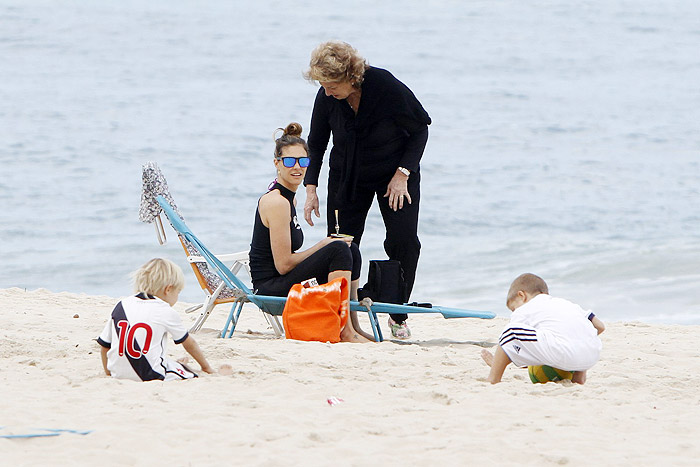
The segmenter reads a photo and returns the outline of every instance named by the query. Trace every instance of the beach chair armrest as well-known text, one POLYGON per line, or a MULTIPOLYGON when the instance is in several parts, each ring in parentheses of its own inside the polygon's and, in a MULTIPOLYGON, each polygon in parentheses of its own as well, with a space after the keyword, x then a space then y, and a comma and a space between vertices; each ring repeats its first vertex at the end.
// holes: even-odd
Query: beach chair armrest
MULTIPOLYGON (((248 262, 248 250, 239 252, 227 254, 215 255, 219 260, 225 263, 228 262, 238 262, 244 264, 248 262)), ((205 263, 206 261, 203 256, 195 255, 189 255, 187 260, 191 263, 205 263)))
POLYGON ((239 252, 227 254, 220 254, 222 255, 217 254, 215 255, 220 261, 225 262, 231 261, 244 262, 248 262, 249 258, 249 250, 239 252))

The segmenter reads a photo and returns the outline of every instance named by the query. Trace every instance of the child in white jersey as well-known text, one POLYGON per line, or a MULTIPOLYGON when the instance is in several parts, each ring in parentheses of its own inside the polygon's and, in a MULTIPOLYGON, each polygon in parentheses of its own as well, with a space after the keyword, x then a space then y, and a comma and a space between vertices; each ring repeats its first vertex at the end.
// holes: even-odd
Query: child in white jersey
POLYGON ((209 373, 214 373, 197 343, 184 327, 179 315, 173 308, 184 285, 184 276, 182 270, 169 260, 157 258, 151 260, 132 274, 136 295, 126 298, 116 305, 107 324, 97 340, 101 347, 101 356, 105 373, 114 377, 140 381, 186 379, 198 376, 183 364, 170 359, 166 355, 167 333, 171 335, 176 344, 182 344, 186 351, 200 364, 202 371, 209 373))
POLYGON ((598 361, 603 346, 598 336, 606 327, 594 314, 569 301, 549 296, 547 284, 539 276, 527 273, 521 275, 513 281, 508 293, 506 305, 513 312, 511 320, 502 333, 495 355, 484 349, 481 353, 482 357, 491 368, 488 381, 494 384, 500 382, 505 369, 511 362, 520 367, 544 365, 573 372, 572 382, 584 384, 586 379, 586 371, 598 361))

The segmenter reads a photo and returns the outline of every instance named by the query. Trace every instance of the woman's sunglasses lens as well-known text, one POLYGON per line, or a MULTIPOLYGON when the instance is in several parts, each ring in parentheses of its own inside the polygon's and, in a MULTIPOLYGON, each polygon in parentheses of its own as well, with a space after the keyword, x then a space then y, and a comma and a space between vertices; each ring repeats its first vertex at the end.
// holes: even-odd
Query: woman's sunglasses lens
POLYGON ((310 165, 310 157, 293 158, 295 157, 282 157, 283 165, 287 168, 293 168, 298 160, 300 167, 305 168, 310 165))

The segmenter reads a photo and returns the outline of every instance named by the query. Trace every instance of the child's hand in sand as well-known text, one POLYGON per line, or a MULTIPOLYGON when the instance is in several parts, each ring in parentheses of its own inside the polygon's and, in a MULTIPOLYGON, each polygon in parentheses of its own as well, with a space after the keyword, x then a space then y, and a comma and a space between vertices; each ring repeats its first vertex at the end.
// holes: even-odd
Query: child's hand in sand
MULTIPOLYGON (((214 374, 217 372, 209 365, 201 366, 200 364, 201 368, 201 371, 206 373, 209 374, 214 374)), ((177 363, 178 362, 184 365, 188 365, 190 361, 189 355, 188 357, 187 355, 177 359, 177 363)))
POLYGON ((233 374, 233 369, 231 365, 227 364, 224 364, 220 366, 218 371, 214 370, 211 366, 202 367, 201 370, 207 374, 228 376, 233 374))
POLYGON ((491 367, 493 362, 494 356, 492 353, 485 349, 481 349, 481 356, 485 363, 490 367, 491 367))

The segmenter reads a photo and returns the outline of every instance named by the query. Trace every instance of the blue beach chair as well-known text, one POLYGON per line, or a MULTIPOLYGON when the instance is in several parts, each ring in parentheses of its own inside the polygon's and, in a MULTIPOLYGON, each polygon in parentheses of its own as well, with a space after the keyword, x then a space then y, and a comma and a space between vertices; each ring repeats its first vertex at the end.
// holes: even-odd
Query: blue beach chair
MULTIPOLYGON (((252 303, 265 313, 275 318, 281 315, 286 301, 286 297, 267 296, 255 294, 248 288, 246 284, 199 240, 163 196, 158 196, 156 199, 176 232, 196 249, 212 271, 220 277, 227 287, 236 292, 236 299, 230 311, 224 327, 221 332, 221 337, 232 337, 241 312, 245 303, 252 303)), ((470 317, 488 319, 496 317, 494 313, 486 311, 465 310, 435 306, 429 308, 376 302, 368 306, 356 301, 350 301, 350 307, 351 311, 367 312, 375 339, 379 343, 383 340, 376 313, 439 313, 446 318, 465 318, 470 317)))
MULTIPOLYGON (((199 284, 206 296, 204 302, 189 308, 184 311, 190 313, 201 309, 199 316, 190 328, 190 332, 195 333, 199 331, 216 306, 220 304, 238 303, 242 295, 241 290, 228 288, 225 282, 216 274, 212 272, 197 248, 181 235, 177 235, 187 257, 188 262, 199 284)), ((151 161, 144 164, 142 177, 143 185, 139 217, 142 222, 155 224, 158 241, 161 245, 166 243, 166 236, 160 216, 162 209, 156 198, 161 195, 177 215, 183 219, 173 199, 164 176, 156 163, 151 161)), ((229 268, 235 275, 243 268, 249 273, 248 258, 248 250, 230 254, 216 256, 222 262, 230 265, 229 268)), ((276 316, 263 313, 263 315, 278 337, 283 336, 283 328, 276 316)))
POLYGON ((257 295, 252 292, 245 283, 200 241, 192 232, 181 217, 177 214, 163 196, 157 196, 157 200, 175 231, 195 248, 207 264, 211 271, 215 273, 228 288, 234 291, 234 302, 224 327, 221 332, 221 337, 232 337, 244 304, 251 303, 257 306, 260 310, 274 318, 281 316, 287 297, 281 297, 257 295))

